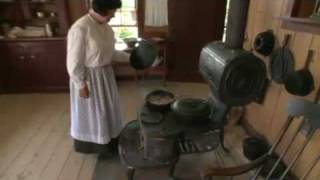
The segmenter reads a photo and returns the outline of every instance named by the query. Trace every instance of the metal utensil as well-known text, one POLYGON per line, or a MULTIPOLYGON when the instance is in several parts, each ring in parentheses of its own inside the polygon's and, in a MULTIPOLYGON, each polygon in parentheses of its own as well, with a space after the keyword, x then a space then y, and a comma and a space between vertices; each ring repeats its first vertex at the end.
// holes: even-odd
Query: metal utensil
MULTIPOLYGON (((284 156, 286 155, 289 150, 289 149, 293 143, 295 139, 303 127, 305 121, 308 121, 306 120, 308 119, 304 118, 299 126, 295 132, 288 145, 287 146, 283 151, 272 168, 268 174, 266 178, 266 180, 270 179, 273 173, 276 169, 284 156)), ((317 94, 314 100, 314 103, 318 103, 320 96, 320 86, 317 93, 317 94)))
POLYGON ((303 69, 290 73, 287 77, 285 81, 285 87, 288 92, 294 95, 305 96, 311 93, 314 88, 314 79, 312 74, 309 70, 309 67, 313 57, 314 53, 314 51, 313 50, 309 50, 305 65, 303 69))
POLYGON ((272 79, 276 82, 280 84, 284 83, 285 80, 288 74, 292 72, 294 69, 294 57, 291 51, 288 47, 291 37, 291 35, 290 34, 286 34, 284 39, 282 47, 279 48, 272 53, 270 58, 270 71, 272 79))
MULTIPOLYGON (((289 101, 287 110, 288 114, 288 118, 285 125, 282 128, 279 135, 276 140, 274 144, 270 149, 267 155, 271 155, 277 147, 283 138, 290 125, 291 125, 295 117, 303 116, 310 122, 311 126, 307 139, 304 144, 302 148, 295 154, 294 158, 289 165, 281 177, 283 179, 285 178, 287 174, 293 166, 303 151, 316 130, 320 127, 320 105, 306 100, 298 99, 294 99, 289 101)), ((257 169, 252 179, 255 180, 257 179, 260 173, 264 167, 264 165, 257 169)), ((320 86, 317 93, 314 102, 318 102, 320 98, 320 86)))
MULTIPOLYGON (((294 119, 294 117, 292 116, 288 116, 288 117, 285 124, 282 128, 275 142, 266 155, 271 156, 277 147, 280 143, 286 133, 286 132, 290 126, 294 119)), ((260 173, 264 167, 264 165, 263 165, 259 167, 256 171, 253 177, 252 176, 252 180, 256 180, 258 177, 260 173)))
POLYGON ((301 149, 297 152, 296 153, 293 159, 290 163, 285 171, 279 180, 283 180, 299 158, 300 156, 304 151, 308 144, 312 138, 314 134, 320 127, 320 106, 319 104, 315 104, 314 102, 318 102, 320 99, 320 88, 319 88, 316 95, 315 100, 313 103, 303 100, 296 100, 301 102, 300 104, 301 114, 304 110, 305 117, 308 121, 310 124, 309 128, 310 128, 305 141, 304 142, 301 149))
POLYGON ((312 173, 313 168, 317 165, 320 160, 320 156, 318 156, 316 160, 315 158, 315 160, 310 166, 308 169, 303 175, 300 179, 301 180, 305 180, 310 173, 311 171, 312 173))

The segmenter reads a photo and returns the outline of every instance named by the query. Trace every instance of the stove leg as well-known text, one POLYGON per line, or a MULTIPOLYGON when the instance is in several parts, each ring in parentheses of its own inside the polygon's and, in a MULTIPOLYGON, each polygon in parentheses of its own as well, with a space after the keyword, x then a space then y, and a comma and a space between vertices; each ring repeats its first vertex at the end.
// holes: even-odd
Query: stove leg
POLYGON ((127 173, 128 180, 133 180, 134 175, 135 173, 135 169, 133 168, 128 168, 127 173))
POLYGON ((172 164, 169 170, 169 177, 174 178, 174 174, 176 165, 178 163, 173 163, 175 164, 172 164))
POLYGON ((170 166, 169 173, 169 177, 172 177, 170 178, 175 179, 174 175, 175 169, 180 157, 180 155, 178 155, 178 157, 174 163, 170 166))

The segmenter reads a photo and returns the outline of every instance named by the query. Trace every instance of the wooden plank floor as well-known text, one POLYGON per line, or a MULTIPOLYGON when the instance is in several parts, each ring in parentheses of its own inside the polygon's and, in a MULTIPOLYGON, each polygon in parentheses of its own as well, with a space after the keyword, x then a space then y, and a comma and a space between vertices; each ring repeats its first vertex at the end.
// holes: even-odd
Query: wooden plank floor
MULTIPOLYGON (((69 94, 19 94, 15 95, 0 95, 0 180, 91 180, 97 158, 96 155, 83 155, 74 152, 72 148, 72 140, 69 135, 70 118, 69 105, 69 94)), ((119 87, 121 102, 124 118, 127 122, 131 120, 135 119, 137 111, 143 102, 143 97, 150 91, 159 87, 160 83, 151 83, 141 82, 138 84, 134 82, 120 82, 119 87)), ((208 97, 208 87, 204 84, 188 83, 190 84, 178 83, 168 83, 167 88, 179 96, 187 96, 203 98, 208 97)))

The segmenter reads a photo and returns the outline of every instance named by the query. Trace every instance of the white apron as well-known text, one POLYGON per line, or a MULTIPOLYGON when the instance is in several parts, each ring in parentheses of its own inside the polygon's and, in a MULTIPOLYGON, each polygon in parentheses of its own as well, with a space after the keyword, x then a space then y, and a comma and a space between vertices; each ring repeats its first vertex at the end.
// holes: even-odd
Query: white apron
POLYGON ((88 68, 88 78, 89 98, 87 99, 81 98, 79 95, 79 91, 72 82, 70 83, 71 101, 71 136, 75 139, 87 142, 93 142, 99 144, 107 144, 110 140, 110 139, 118 136, 123 126, 119 102, 119 98, 117 85, 115 79, 113 70, 111 66, 103 66, 105 67, 88 68))
POLYGON ((67 66, 70 79, 71 113, 71 135, 74 139, 87 142, 91 142, 99 144, 107 144, 111 138, 118 136, 122 128, 122 121, 119 103, 119 98, 117 86, 115 79, 113 70, 110 65, 115 54, 114 47, 115 39, 111 27, 106 24, 99 24, 89 15, 85 15, 76 22, 70 29, 68 35, 68 47, 67 66), (84 99, 79 96, 79 90, 84 87, 84 81, 87 82, 89 90, 89 99, 84 99))

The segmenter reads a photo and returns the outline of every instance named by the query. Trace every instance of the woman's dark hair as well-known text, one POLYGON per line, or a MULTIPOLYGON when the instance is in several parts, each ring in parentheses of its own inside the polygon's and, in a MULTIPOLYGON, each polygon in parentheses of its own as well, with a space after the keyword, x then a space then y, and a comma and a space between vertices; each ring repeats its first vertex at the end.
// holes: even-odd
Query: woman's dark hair
POLYGON ((121 8, 122 4, 121 0, 93 0, 92 3, 92 8, 95 12, 100 14, 104 14, 109 10, 111 10, 121 8))

